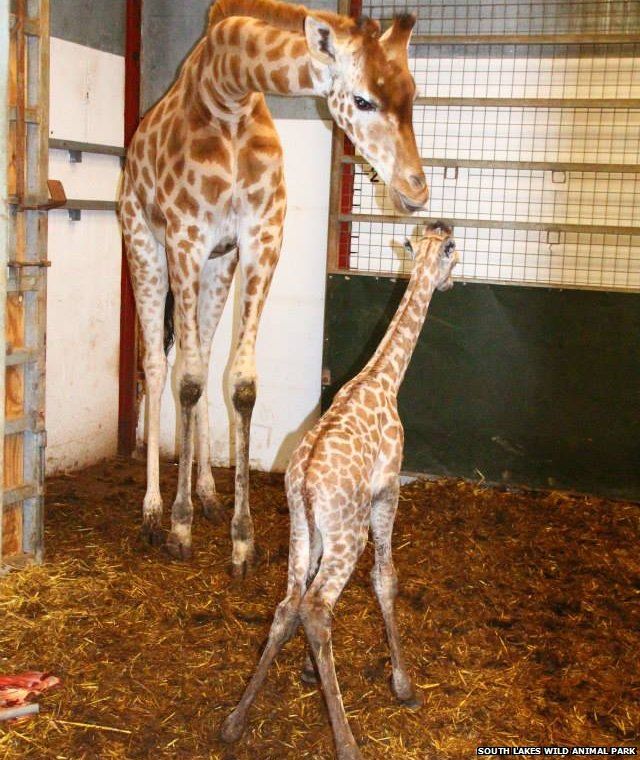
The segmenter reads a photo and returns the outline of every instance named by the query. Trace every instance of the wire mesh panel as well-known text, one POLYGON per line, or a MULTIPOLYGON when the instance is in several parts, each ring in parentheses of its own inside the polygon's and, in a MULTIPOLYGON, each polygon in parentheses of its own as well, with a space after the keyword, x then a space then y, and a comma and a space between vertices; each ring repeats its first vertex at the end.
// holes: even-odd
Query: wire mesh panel
POLYGON ((419 235, 425 221, 441 217, 453 225, 463 254, 460 275, 463 279, 533 284, 640 290, 640 2, 494 2, 402 3, 364 0, 362 12, 386 23, 396 12, 413 11, 419 17, 410 51, 410 65, 417 87, 413 125, 432 194, 426 211, 413 217, 399 217, 372 168, 347 149, 341 157, 341 179, 339 252, 331 270, 402 274, 411 269, 403 256, 403 237, 419 235))
POLYGON ((447 0, 443 2, 405 2, 393 0, 364 0, 362 12, 379 20, 390 19, 394 13, 411 12, 418 16, 416 34, 457 35, 519 33, 517 34, 596 32, 637 32, 640 21, 640 8, 637 0, 541 0, 537 2, 529 0, 490 0, 486 2, 476 2, 472 0, 447 0))

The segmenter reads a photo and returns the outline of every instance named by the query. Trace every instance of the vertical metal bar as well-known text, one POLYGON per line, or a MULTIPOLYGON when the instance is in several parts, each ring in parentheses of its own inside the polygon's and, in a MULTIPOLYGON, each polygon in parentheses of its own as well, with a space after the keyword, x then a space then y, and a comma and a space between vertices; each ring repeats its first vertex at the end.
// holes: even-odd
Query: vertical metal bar
MULTIPOLYGON (((35 358, 24 365, 24 414, 32 423, 22 434, 22 482, 33 487, 35 494, 22 502, 22 552, 39 563, 43 559, 45 450, 46 435, 44 431, 46 362, 46 312, 47 278, 46 268, 40 266, 34 275, 36 288, 24 293, 25 344, 35 358)), ((47 200, 48 154, 49 49, 49 0, 29 0, 21 6, 31 24, 37 21, 40 33, 25 40, 24 78, 17 94, 18 100, 37 110, 39 117, 37 123, 26 125, 24 145, 18 146, 18 154, 22 156, 26 194, 38 204, 47 200)), ((41 261, 47 258, 48 217, 46 211, 26 209, 19 212, 25 233, 24 246, 24 261, 41 261)))
MULTIPOLYGON (((135 303, 125 251, 123 245, 121 276, 121 290, 119 390, 119 411, 118 450, 123 455, 130 455, 135 447, 136 423, 136 370, 137 362, 136 315, 135 303)), ((125 89, 125 147, 128 145, 136 130, 140 115, 140 76, 142 0, 127 0, 126 7, 125 89)))
MULTIPOLYGON (((328 234, 327 251, 327 271, 330 273, 339 271, 349 265, 344 260, 343 243, 346 237, 350 237, 351 224, 339 221, 339 215, 344 212, 345 192, 348 197, 352 196, 353 184, 349 184, 353 172, 353 168, 342 163, 345 152, 345 147, 350 146, 348 139, 336 124, 334 124, 332 138, 331 180, 329 204, 328 234)), ((359 14, 361 7, 361 0, 338 0, 338 13, 345 15, 349 14, 354 15, 359 14)))
MULTIPOLYGON (((34 384, 33 445, 32 449, 34 482, 38 488, 33 507, 33 529, 25 532, 32 544, 32 551, 37 562, 42 562, 44 551, 44 490, 46 434, 44 430, 46 398, 46 339, 47 269, 41 266, 37 273, 38 283, 36 310, 36 338, 39 354, 33 366, 34 384)), ((49 150, 48 146, 49 122, 50 42, 49 38, 50 18, 50 0, 35 0, 39 20, 40 36, 32 41, 38 45, 38 71, 37 94, 40 117, 37 154, 38 170, 38 197, 46 200, 48 193, 49 150)), ((38 226, 37 259, 42 261, 47 259, 48 243, 48 213, 44 211, 33 211, 38 226)))
MULTIPOLYGON (((5 399, 6 345, 5 321, 6 309, 6 268, 8 241, 8 202, 7 150, 9 137, 8 130, 8 107, 9 53, 9 0, 0 0, 0 358, 0 398, 5 399)), ((3 401, 0 405, 0 473, 4 472, 4 449, 5 405, 3 401)), ((3 536, 3 513, 4 479, 0 476, 0 569, 2 568, 3 536)))
POLYGON ((26 69, 26 49, 24 32, 26 8, 25 4, 26 0, 16 0, 16 22, 15 26, 16 44, 16 56, 17 90, 16 113, 16 192, 18 200, 21 204, 25 198, 25 161, 24 157, 26 146, 26 132, 25 111, 26 87, 25 83, 26 69))

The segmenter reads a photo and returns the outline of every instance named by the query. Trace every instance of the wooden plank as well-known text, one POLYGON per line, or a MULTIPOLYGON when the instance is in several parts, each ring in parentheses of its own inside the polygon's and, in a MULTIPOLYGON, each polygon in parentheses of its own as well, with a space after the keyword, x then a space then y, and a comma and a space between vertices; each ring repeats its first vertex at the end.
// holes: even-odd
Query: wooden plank
POLYGON ((5 393, 5 418, 8 420, 14 420, 24 416, 24 402, 25 398, 24 375, 24 366, 11 366, 6 368, 5 393))
POLYGON ((634 44, 640 42, 640 35, 636 33, 596 33, 520 34, 465 34, 461 35, 451 34, 437 34, 413 35, 411 39, 411 46, 425 45, 537 45, 616 44, 634 44))
POLYGON ((7 161, 7 179, 8 197, 15 196, 17 191, 17 177, 16 154, 16 126, 15 122, 10 122, 8 130, 7 161))
POLYGON ((16 40, 15 32, 10 35, 9 60, 9 71, 8 94, 8 107, 15 107, 17 103, 17 63, 16 40))
POLYGON ((22 505, 18 504, 4 508, 2 515, 2 544, 0 556, 5 560, 22 552, 23 536, 22 505))
POLYGON ((23 484, 24 478, 24 443, 23 434, 5 436, 4 443, 4 490, 7 491, 23 484))
POLYGON ((24 298, 23 294, 18 292, 8 294, 7 298, 6 321, 6 349, 8 353, 25 348, 25 319, 24 298))

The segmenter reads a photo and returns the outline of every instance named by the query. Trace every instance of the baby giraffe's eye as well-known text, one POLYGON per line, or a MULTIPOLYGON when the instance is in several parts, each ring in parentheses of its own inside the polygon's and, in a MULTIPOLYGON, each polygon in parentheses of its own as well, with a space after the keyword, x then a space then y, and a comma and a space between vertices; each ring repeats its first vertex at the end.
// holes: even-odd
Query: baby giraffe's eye
POLYGON ((376 105, 373 103, 359 96, 355 95, 354 98, 354 102, 357 108, 362 111, 372 111, 376 110, 376 105))

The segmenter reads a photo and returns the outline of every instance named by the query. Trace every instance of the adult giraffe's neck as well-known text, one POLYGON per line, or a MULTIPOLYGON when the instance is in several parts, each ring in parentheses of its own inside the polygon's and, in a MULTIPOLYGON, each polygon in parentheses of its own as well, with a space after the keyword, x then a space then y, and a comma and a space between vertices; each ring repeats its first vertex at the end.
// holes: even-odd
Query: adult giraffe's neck
POLYGON ((390 380, 393 392, 397 392, 403 380, 425 320, 434 289, 434 276, 437 265, 434 246, 440 246, 442 241, 434 237, 420 252, 416 259, 410 279, 402 299, 390 324, 376 351, 363 371, 390 380))
POLYGON ((311 59, 303 33, 277 28, 257 19, 242 17, 232 17, 223 19, 210 28, 200 50, 193 51, 197 58, 195 76, 204 101, 231 111, 244 102, 249 94, 259 92, 291 96, 304 95, 327 96, 331 84, 327 68, 311 59))

